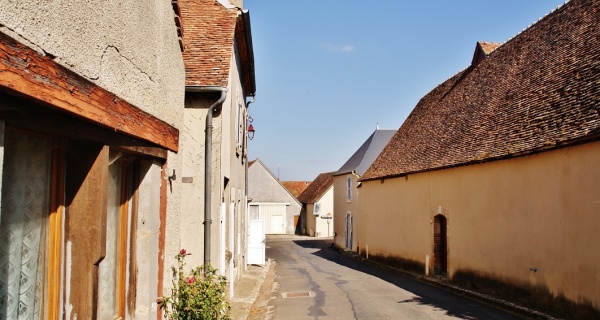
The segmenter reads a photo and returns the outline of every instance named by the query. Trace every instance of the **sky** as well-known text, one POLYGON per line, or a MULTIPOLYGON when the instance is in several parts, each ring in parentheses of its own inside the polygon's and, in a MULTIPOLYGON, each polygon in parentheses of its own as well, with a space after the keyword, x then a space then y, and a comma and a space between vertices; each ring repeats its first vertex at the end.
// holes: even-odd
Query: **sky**
POLYGON ((430 0, 408 1, 324 0, 244 0, 244 6, 250 13, 257 90, 255 103, 250 104, 249 111, 256 132, 249 144, 249 160, 260 159, 281 181, 312 181, 321 173, 338 170, 376 129, 398 129, 422 96, 450 77, 469 66, 477 41, 505 42, 564 3, 556 0, 430 0))

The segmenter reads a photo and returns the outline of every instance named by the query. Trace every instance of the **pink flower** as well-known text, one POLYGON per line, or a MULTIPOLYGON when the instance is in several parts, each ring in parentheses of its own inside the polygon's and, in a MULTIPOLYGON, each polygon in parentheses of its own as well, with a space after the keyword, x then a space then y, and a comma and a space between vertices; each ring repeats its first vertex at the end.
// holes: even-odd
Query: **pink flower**
POLYGON ((181 249, 180 252, 181 255, 185 255, 186 253, 186 249, 181 249))
POLYGON ((194 283, 195 282, 195 278, 194 277, 190 277, 189 279, 188 277, 187 283, 190 284, 194 283))

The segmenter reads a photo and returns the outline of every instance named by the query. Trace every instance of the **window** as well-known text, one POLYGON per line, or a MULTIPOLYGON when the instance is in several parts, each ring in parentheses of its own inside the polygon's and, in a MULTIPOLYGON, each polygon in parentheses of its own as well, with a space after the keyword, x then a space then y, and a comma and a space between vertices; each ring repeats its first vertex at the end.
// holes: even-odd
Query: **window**
POLYGON ((125 293, 127 281, 128 251, 128 240, 130 239, 132 212, 134 208, 134 201, 135 180, 134 173, 137 169, 136 162, 120 153, 111 151, 109 157, 108 202, 107 206, 106 251, 105 257, 99 265, 98 319, 112 319, 118 316, 125 318, 125 293))
POLYGON ((347 179, 347 201, 350 202, 352 197, 352 188, 351 190, 352 185, 352 181, 351 176, 348 176, 347 179))
POLYGON ((3 167, 0 227, 0 240, 3 244, 0 248, 0 310, 0 319, 43 319, 46 311, 44 301, 48 293, 48 265, 54 262, 55 257, 48 257, 48 248, 50 205, 52 191, 51 178, 53 173, 52 162, 52 139, 7 130, 5 135, 3 167))
POLYGON ((314 206, 314 213, 315 215, 319 215, 320 213, 321 208, 321 204, 319 203, 315 203, 314 206))
POLYGON ((234 102, 235 113, 236 139, 236 151, 238 155, 242 155, 243 151, 243 147, 245 131, 245 125, 246 119, 243 105, 243 101, 240 93, 239 88, 235 91, 237 92, 236 97, 237 95, 237 103, 234 102))

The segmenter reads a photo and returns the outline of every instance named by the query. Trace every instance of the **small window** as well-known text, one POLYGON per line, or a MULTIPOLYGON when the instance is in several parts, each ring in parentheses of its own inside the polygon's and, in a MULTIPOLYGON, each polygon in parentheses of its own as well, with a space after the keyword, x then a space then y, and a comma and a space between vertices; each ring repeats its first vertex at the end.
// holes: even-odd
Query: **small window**
POLYGON ((352 191, 351 189, 352 185, 352 181, 350 176, 348 176, 347 179, 347 201, 350 202, 352 197, 352 191))
POLYGON ((315 203, 314 206, 314 213, 315 215, 319 215, 320 213, 321 208, 321 204, 319 203, 315 203))

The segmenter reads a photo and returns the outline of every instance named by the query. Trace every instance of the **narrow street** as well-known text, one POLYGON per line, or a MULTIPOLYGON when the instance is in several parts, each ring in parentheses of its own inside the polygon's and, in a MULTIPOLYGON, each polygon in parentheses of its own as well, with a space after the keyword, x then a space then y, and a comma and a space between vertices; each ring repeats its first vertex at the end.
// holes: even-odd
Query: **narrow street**
POLYGON ((518 319, 512 315, 415 280, 348 257, 330 247, 332 240, 289 236, 285 237, 271 236, 267 240, 266 256, 273 261, 275 273, 270 291, 263 294, 256 303, 264 305, 248 319, 518 319))

